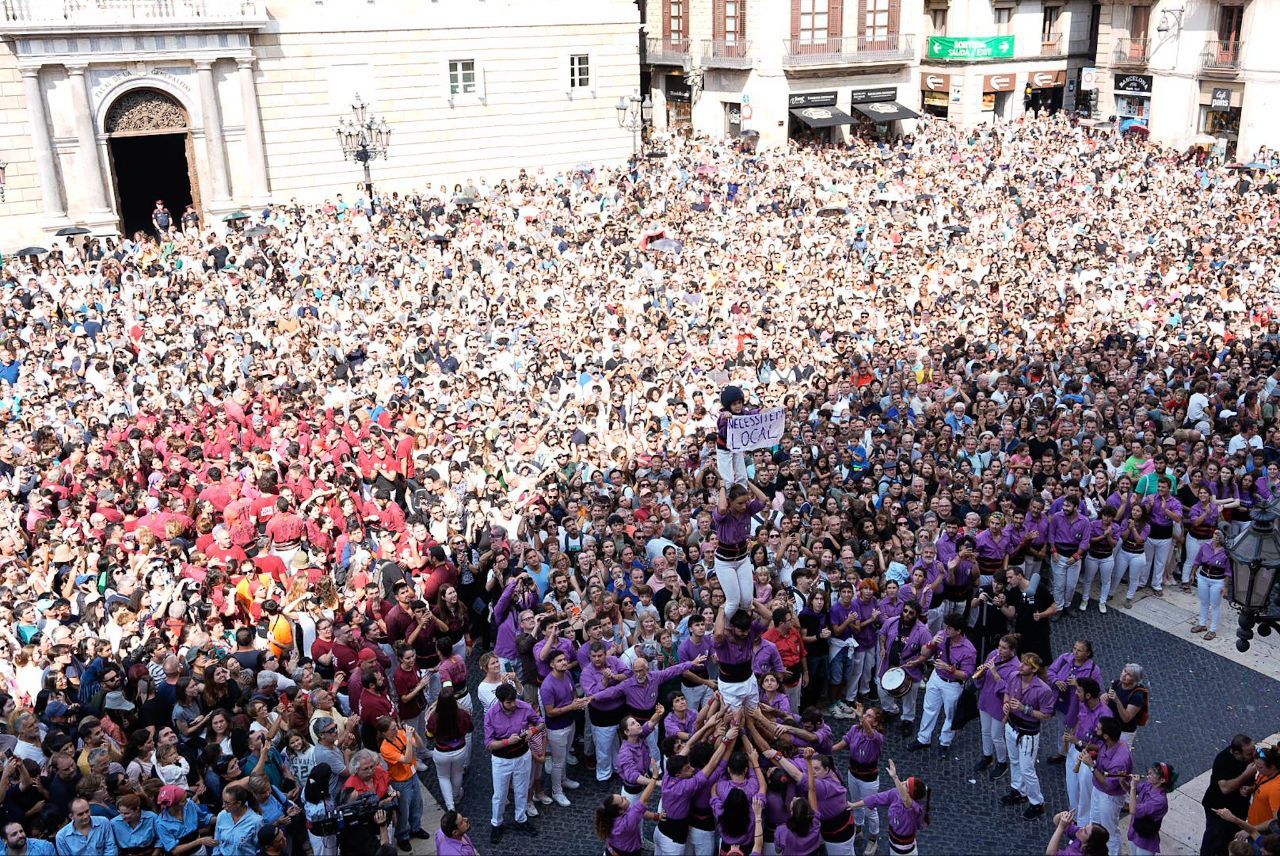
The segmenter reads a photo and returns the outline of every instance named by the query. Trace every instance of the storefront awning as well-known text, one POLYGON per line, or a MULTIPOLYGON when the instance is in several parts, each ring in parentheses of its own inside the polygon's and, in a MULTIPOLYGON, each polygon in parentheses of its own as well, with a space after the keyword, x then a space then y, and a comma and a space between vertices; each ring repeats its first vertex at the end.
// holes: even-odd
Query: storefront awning
POLYGON ((812 128, 824 128, 853 123, 854 119, 848 114, 833 106, 811 107, 790 110, 792 115, 802 122, 812 128))
POLYGON ((891 121, 918 118, 919 114, 903 106, 895 101, 881 101, 854 105, 853 107, 876 123, 886 123, 891 121))

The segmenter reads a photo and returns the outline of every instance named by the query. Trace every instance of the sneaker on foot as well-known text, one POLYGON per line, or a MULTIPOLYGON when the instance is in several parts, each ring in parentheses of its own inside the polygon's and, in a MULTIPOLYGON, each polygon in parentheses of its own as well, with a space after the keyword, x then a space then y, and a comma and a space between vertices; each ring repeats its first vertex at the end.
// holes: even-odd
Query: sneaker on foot
POLYGON ((490 833, 490 843, 496 845, 501 840, 506 830, 505 826, 500 825, 498 826, 491 826, 490 833))
POLYGON ((973 772, 980 772, 986 770, 992 766, 994 762, 994 757, 989 755, 982 757, 973 767, 973 772))
POLYGON ((1132 608, 1133 604, 1132 598, 1126 597, 1123 602, 1122 606, 1126 609, 1132 608))
POLYGON ((562 794, 554 794, 551 799, 558 805, 562 807, 569 807, 571 804, 567 797, 562 794))
POLYGON ((1044 804, 1040 804, 1038 805, 1029 805, 1024 811, 1022 815, 1024 819, 1033 820, 1044 816, 1046 810, 1044 804))
POLYGON ((412 852, 412 845, 409 839, 404 839, 402 840, 397 840, 397 848, 402 852, 412 852))
POLYGON ((1083 613, 1087 611, 1088 599, 1082 599, 1082 600, 1078 608, 1079 612, 1083 613))
POLYGON ((868 838, 863 852, 864 856, 875 856, 877 850, 878 840, 874 837, 868 838))
POLYGON ((1106 614, 1108 610, 1107 604, 1104 600, 1099 603, 1099 614, 1106 614))
POLYGON ((929 748, 929 744, 920 742, 919 739, 915 740, 907 747, 909 751, 921 751, 929 748))
POLYGON ((513 828, 515 832, 529 836, 537 836, 537 828, 527 821, 523 823, 516 823, 513 828))
POLYGON ((995 781, 1003 777, 1009 770, 1009 765, 1006 761, 1001 763, 996 763, 992 768, 988 776, 990 781, 995 781))
POLYGON ((576 766, 579 764, 579 760, 577 756, 571 754, 566 757, 566 764, 570 766, 576 766))
POLYGON ((526 808, 526 812, 527 816, 532 817, 538 817, 538 810, 534 802, 530 801, 526 808))
POLYGON ((550 797, 547 794, 544 793, 533 796, 536 801, 545 805, 550 805, 552 801, 550 797))
POLYGON ((572 790, 580 788, 580 783, 574 779, 565 778, 562 782, 562 786, 563 788, 572 790))
POLYGON ((1012 789, 1002 797, 1000 801, 1003 805, 1018 805, 1027 802, 1027 798, 1017 791, 1012 789))

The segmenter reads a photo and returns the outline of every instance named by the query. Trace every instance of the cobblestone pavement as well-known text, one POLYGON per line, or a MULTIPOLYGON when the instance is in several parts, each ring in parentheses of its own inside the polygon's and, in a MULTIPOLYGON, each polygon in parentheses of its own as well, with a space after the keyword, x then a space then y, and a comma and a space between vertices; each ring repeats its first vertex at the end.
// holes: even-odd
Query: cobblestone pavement
MULTIPOLYGON (((1075 638, 1091 639, 1107 681, 1116 678, 1125 662, 1136 661, 1144 666, 1153 691, 1151 724, 1140 729, 1135 752, 1137 765, 1144 768, 1158 760, 1172 764, 1183 782, 1210 768, 1215 753, 1239 730, 1256 736, 1274 733, 1280 723, 1280 684, 1160 629, 1130 618, 1117 608, 1106 615, 1073 613, 1053 627, 1054 652, 1067 651, 1075 638)), ((961 730, 945 757, 936 747, 915 754, 904 749, 911 740, 891 728, 885 757, 895 759, 901 776, 921 775, 934 789, 931 826, 920 835, 920 852, 928 854, 1041 854, 1052 830, 1050 816, 1065 807, 1063 768, 1040 762, 1038 768, 1049 811, 1043 819, 1028 822, 1020 817, 1021 808, 1004 808, 998 798, 1008 789, 1008 778, 994 784, 970 771, 981 752, 976 722, 961 730)), ((474 823, 473 839, 483 854, 599 854, 603 848, 593 832, 593 811, 605 794, 618 788, 616 777, 612 789, 596 783, 592 772, 580 767, 569 770, 583 787, 571 793, 572 807, 539 806, 540 816, 532 821, 539 833, 533 838, 508 832, 496 848, 489 841, 491 783, 489 762, 477 740, 477 755, 467 776, 462 810, 474 823)), ((1047 758, 1060 743, 1061 719, 1054 719, 1042 739, 1041 758, 1047 758)), ((653 825, 647 823, 645 837, 650 840, 653 825)), ((836 722, 838 735, 849 723, 836 722)), ((883 834, 879 852, 888 853, 883 834)), ((847 757, 836 759, 844 771, 847 757)))

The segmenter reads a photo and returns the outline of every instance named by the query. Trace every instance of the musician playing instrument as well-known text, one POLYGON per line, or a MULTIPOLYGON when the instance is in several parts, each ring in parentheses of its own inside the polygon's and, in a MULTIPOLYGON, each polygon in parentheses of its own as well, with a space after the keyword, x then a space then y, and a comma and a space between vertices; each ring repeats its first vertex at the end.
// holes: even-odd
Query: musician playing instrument
POLYGON ((1009 758, 1005 741, 1003 701, 1000 695, 1003 685, 1018 672, 1018 634, 1006 634, 1000 640, 997 647, 972 676, 979 691, 978 704, 983 755, 974 768, 975 773, 991 768, 989 779, 996 782, 1009 770, 1009 758))
POLYGON ((1099 722, 1097 729, 1103 740, 1096 759, 1086 754, 1082 755, 1082 763, 1093 771, 1093 790, 1090 820, 1103 826, 1111 836, 1108 845, 1109 856, 1119 856, 1121 840, 1118 831, 1118 822, 1121 805, 1128 789, 1128 777, 1133 772, 1133 760, 1128 744, 1122 741, 1120 721, 1112 717, 1106 717, 1099 722))
POLYGON ((924 609, 918 600, 908 600, 903 604, 901 614, 886 621, 880 632, 881 657, 880 678, 891 668, 902 667, 911 683, 906 693, 898 700, 886 693, 881 693, 881 702, 885 711, 890 714, 902 713, 902 733, 909 733, 913 728, 920 685, 924 677, 923 667, 928 655, 924 650, 930 641, 931 635, 924 618, 924 609))
POLYGON ((1068 799, 1070 808, 1077 817, 1087 820, 1090 816, 1094 788, 1092 770, 1083 764, 1083 755, 1096 756, 1103 743, 1097 726, 1103 718, 1111 717, 1111 711, 1101 700, 1101 687, 1097 680, 1087 676, 1076 679, 1075 691, 1079 701, 1075 721, 1064 731, 1064 741, 1069 745, 1065 773, 1068 799))
POLYGON ((1044 799, 1036 769, 1040 735, 1042 724, 1052 718, 1057 694, 1045 681, 1046 673, 1043 662, 1038 654, 1028 653, 1021 656, 1017 675, 1004 683, 1004 704, 1005 738, 1011 771, 1011 790, 1001 801, 1008 805, 1030 802, 1022 816, 1027 819, 1033 819, 1045 814, 1044 799))

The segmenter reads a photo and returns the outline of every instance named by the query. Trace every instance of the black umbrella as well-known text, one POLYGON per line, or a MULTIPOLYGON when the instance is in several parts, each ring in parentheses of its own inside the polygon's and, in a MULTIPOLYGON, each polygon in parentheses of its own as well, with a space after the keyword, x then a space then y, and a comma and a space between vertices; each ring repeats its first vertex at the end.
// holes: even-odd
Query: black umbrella
POLYGON ((38 256, 48 253, 47 248, 32 246, 28 246, 15 252, 14 255, 18 257, 38 256))
POLYGON ((474 197, 464 196, 458 196, 453 199, 453 203, 460 208, 473 208, 477 207, 477 201, 474 197))
POLYGON ((954 234, 968 234, 970 230, 969 226, 959 225, 950 225, 943 228, 944 231, 954 234))
POLYGON ((817 213, 819 217, 832 217, 843 216, 848 213, 848 208, 843 206, 830 206, 820 209, 817 213))
POLYGON ((645 157, 649 159, 661 159, 667 157, 667 152, 660 150, 652 150, 646 153, 645 157))
POLYGON ((450 239, 447 236, 438 234, 434 234, 427 236, 427 241, 440 244, 448 244, 450 239))
POLYGON ((273 231, 271 228, 265 225, 258 225, 245 230, 244 235, 250 237, 257 237, 269 234, 273 231))
POLYGON ((58 230, 55 234, 60 237, 75 236, 89 234, 91 234, 91 230, 81 226, 70 226, 58 230))
POLYGON ((223 218, 223 222, 233 222, 243 220, 250 219, 251 215, 243 211, 236 211, 227 215, 223 218))

